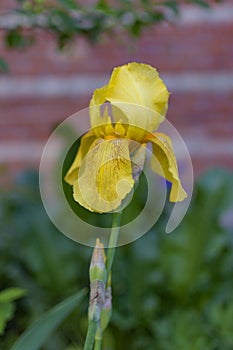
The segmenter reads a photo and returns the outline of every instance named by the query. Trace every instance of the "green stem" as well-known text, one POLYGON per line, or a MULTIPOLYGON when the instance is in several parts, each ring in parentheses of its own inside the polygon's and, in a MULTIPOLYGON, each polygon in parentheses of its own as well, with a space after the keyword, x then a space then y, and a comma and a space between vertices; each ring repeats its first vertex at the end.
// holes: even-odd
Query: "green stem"
POLYGON ((102 334, 99 334, 99 335, 95 337, 95 343, 94 350, 101 350, 102 340, 102 334))
POLYGON ((119 235, 122 212, 117 212, 113 214, 113 222, 110 236, 108 248, 106 261, 107 277, 106 281, 107 283, 108 279, 112 266, 115 254, 116 248, 117 243, 119 235))
MULTIPOLYGON (((118 212, 113 214, 113 220, 108 247, 106 262, 106 266, 107 274, 106 283, 108 282, 108 278, 111 270, 115 254, 116 248, 117 243, 119 235, 122 212, 118 212)), ((102 332, 98 333, 100 332, 97 331, 95 339, 95 345, 94 350, 101 350, 102 342, 102 332)))
MULTIPOLYGON (((121 218, 122 212, 118 212, 113 214, 113 220, 108 247, 106 262, 106 266, 107 274, 106 283, 107 283, 110 272, 111 271, 115 253, 117 243, 119 235, 121 218)), ((83 350, 92 350, 93 348, 94 342, 95 344, 94 350, 101 350, 102 340, 102 334, 97 334, 98 323, 93 320, 89 320, 88 329, 86 338, 84 348, 83 350)))
POLYGON ((91 350, 93 349, 94 341, 96 333, 97 327, 97 323, 95 321, 91 320, 90 320, 88 324, 88 329, 85 342, 84 349, 85 350, 91 350))

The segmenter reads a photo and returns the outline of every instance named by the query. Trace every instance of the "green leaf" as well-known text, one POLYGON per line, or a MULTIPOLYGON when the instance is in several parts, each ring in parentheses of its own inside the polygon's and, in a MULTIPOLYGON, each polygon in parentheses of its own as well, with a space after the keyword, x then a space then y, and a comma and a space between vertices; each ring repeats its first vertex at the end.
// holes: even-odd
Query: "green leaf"
POLYGON ((0 58, 0 72, 7 73, 9 71, 9 67, 7 63, 4 59, 0 58))
POLYGON ((19 29, 13 29, 9 31, 8 31, 5 38, 5 41, 8 47, 11 48, 24 49, 28 47, 33 43, 34 39, 32 36, 27 36, 22 34, 19 29))
POLYGON ((173 0, 168 0, 170 1, 166 1, 163 5, 170 8, 176 16, 177 14, 178 16, 179 10, 179 3, 178 5, 177 1, 173 0))
POLYGON ((9 288, 0 292, 0 334, 3 334, 6 324, 13 316, 15 309, 15 307, 13 303, 14 300, 19 298, 25 295, 26 291, 20 288, 9 288))
POLYGON ((81 290, 80 292, 72 296, 58 304, 46 313, 36 322, 29 329, 25 331, 22 335, 16 342, 10 350, 38 350, 44 344, 46 340, 51 334, 61 323, 81 302, 86 294, 86 290, 81 290))
POLYGON ((5 327, 8 321, 13 317, 14 311, 15 308, 13 303, 0 303, 0 334, 1 336, 4 332, 5 327))
POLYGON ((70 10, 76 10, 80 7, 79 6, 74 0, 59 0, 57 1, 67 9, 70 10))
POLYGON ((23 289, 19 288, 9 288, 0 292, 0 303, 8 303, 14 301, 14 300, 19 298, 25 295, 26 293, 27 292, 23 289))
POLYGON ((210 5, 204 0, 192 0, 192 2, 196 5, 198 5, 204 8, 205 8, 209 9, 210 7, 210 5))

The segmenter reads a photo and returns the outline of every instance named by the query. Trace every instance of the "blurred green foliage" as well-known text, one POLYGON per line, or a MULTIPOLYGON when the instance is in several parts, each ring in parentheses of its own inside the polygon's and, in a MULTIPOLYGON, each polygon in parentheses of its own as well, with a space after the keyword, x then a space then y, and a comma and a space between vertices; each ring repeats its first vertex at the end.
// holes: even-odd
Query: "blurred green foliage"
MULTIPOLYGON (((117 249, 113 272, 113 317, 111 323, 104 336, 104 349, 119 350, 152 350, 156 349, 161 350, 216 350, 220 349, 233 350, 233 225, 232 221, 233 203, 233 179, 232 172, 216 169, 206 173, 196 182, 194 196, 188 213, 180 226, 170 236, 163 233, 171 207, 167 206, 161 218, 148 234, 131 244, 117 249)), ((15 317, 8 324, 4 335, 0 339, 1 348, 7 350, 24 330, 36 319, 55 304, 88 285, 88 267, 92 249, 73 242, 58 232, 49 220, 43 208, 40 198, 37 173, 27 172, 17 178, 11 189, 1 188, 0 196, 0 291, 9 287, 24 288, 28 294, 16 302, 17 307, 15 317)), ((73 312, 54 335, 46 344, 43 350, 81 350, 84 342, 87 324, 86 314, 88 303, 87 297, 82 306, 73 312)))
POLYGON ((24 289, 18 288, 7 288, 7 289, 0 292, 0 335, 4 334, 4 330, 8 321, 13 317, 15 310, 15 306, 14 301, 19 298, 23 296, 25 293, 24 289))
POLYGON ((82 303, 84 297, 87 293, 87 288, 86 288, 69 297, 60 303, 59 303, 45 313, 22 334, 16 341, 11 349, 12 350, 39 350, 45 344, 47 340, 52 334, 59 326, 66 317, 82 303))
MULTIPOLYGON (((98 41, 105 34, 110 34, 112 38, 120 35, 122 38, 122 33, 135 37, 139 36, 144 28, 164 22, 169 22, 173 18, 179 15, 180 11, 180 5, 183 3, 192 4, 206 8, 210 8, 211 0, 185 0, 187 1, 173 0, 158 1, 150 0, 122 0, 111 2, 104 0, 98 0, 85 5, 85 1, 67 0, 16 0, 15 9, 0 12, 0 29, 4 30, 5 34, 5 43, 8 48, 21 49, 25 49, 35 42, 35 30, 42 30, 52 33, 55 37, 57 42, 57 46, 61 49, 78 36, 85 36, 89 41, 94 42, 98 41)), ((6 72, 7 67, 2 58, 0 58, 0 71, 6 72)))

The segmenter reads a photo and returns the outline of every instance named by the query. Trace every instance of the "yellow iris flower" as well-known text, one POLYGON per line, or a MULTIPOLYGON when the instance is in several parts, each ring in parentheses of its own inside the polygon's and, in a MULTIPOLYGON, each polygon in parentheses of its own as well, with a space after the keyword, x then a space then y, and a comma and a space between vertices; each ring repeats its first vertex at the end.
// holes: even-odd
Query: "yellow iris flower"
POLYGON ((111 211, 119 207, 123 200, 132 189, 142 170, 145 158, 145 145, 151 142, 153 154, 160 164, 160 167, 152 156, 151 167, 155 172, 164 177, 171 183, 170 202, 183 201, 187 196, 180 182, 176 160, 170 138, 166 135, 156 131, 160 123, 164 120, 167 109, 169 93, 165 85, 161 79, 156 69, 146 64, 130 63, 114 69, 108 84, 95 91, 90 102, 90 117, 91 129, 82 137, 79 149, 73 162, 65 177, 65 181, 73 187, 73 194, 75 201, 89 210, 101 213, 111 211), (111 106, 112 120, 109 111, 109 106, 111 106))

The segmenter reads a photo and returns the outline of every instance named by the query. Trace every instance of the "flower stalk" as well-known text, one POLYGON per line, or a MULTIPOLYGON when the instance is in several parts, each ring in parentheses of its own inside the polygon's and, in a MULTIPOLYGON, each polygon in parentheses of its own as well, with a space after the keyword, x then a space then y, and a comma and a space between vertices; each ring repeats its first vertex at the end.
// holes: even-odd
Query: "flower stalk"
POLYGON ((88 329, 84 347, 84 350, 92 350, 96 336, 97 330, 100 326, 100 319, 101 311, 105 301, 105 295, 106 275, 105 258, 104 249, 98 238, 97 238, 96 243, 92 257, 89 271, 90 283, 90 300, 88 314, 88 329))
POLYGON ((94 350, 101 350, 102 342, 102 336, 104 331, 107 327, 111 318, 112 310, 111 276, 111 271, 115 253, 120 228, 121 216, 121 212, 117 212, 113 214, 113 221, 106 258, 103 246, 98 238, 96 242, 92 257, 89 271, 90 281, 90 301, 88 313, 88 329, 84 347, 84 350, 92 350, 94 345, 94 350))
POLYGON ((102 332, 100 327, 98 327, 96 333, 95 337, 94 350, 101 350, 102 344, 102 332))
POLYGON ((107 274, 107 278, 106 280, 108 281, 112 267, 113 262, 115 254, 117 243, 119 235, 122 213, 121 211, 113 214, 113 222, 110 236, 107 254, 106 265, 107 274))
POLYGON ((97 323, 94 321, 89 320, 88 325, 88 329, 84 346, 84 350, 92 350, 93 348, 95 336, 97 328, 97 323))

